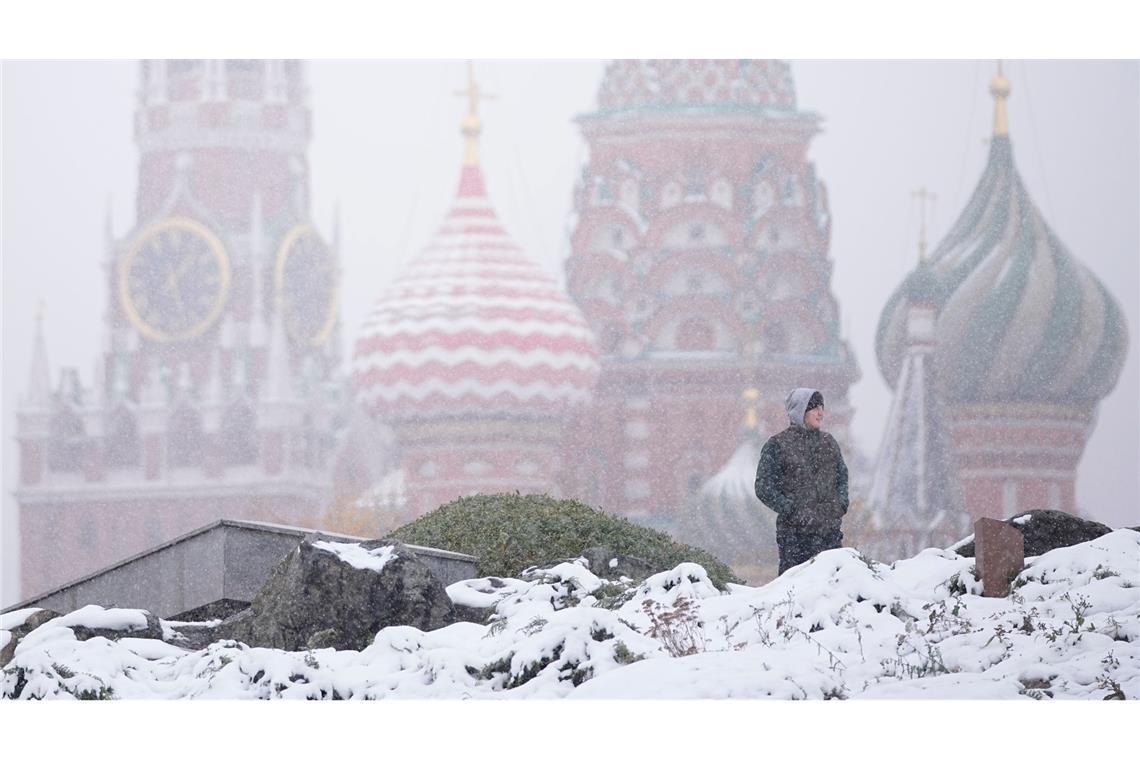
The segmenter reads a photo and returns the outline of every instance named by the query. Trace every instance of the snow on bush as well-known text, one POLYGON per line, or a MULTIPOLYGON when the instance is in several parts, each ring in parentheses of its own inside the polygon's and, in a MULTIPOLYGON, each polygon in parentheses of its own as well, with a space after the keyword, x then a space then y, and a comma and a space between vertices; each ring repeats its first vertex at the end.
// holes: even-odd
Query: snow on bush
MULTIPOLYGON (((870 561, 853 549, 831 550, 760 588, 732 585, 718 592, 702 566, 686 562, 637 584, 605 581, 591 573, 583 560, 525 572, 520 579, 479 578, 454 584, 447 590, 454 602, 493 610, 488 624, 458 623, 429 633, 405 626, 384 628, 363 652, 322 650, 292 652, 255 648, 227 640, 193 652, 154 640, 94 638, 80 642, 71 632, 67 616, 44 623, 20 643, 2 678, 5 698, 241 698, 246 699, 517 698, 942 698, 1140 698, 1140 533, 1119 529, 1096 540, 1028 559, 1008 598, 984 598, 974 574, 974 560, 933 548, 889 566, 870 561)), ((85 609, 83 625, 136 624, 141 611, 85 609)))

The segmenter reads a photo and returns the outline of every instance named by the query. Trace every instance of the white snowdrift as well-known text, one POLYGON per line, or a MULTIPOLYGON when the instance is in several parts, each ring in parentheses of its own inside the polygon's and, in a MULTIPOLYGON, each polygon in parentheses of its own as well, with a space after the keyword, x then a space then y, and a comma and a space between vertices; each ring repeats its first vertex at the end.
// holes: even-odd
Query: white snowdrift
MULTIPOLYGON (((685 564, 635 585, 606 582, 588 571, 583 561, 534 572, 520 579, 475 579, 448 588, 454 602, 496 610, 490 625, 459 623, 427 633, 406 626, 383 629, 365 651, 282 652, 223 641, 200 651, 186 651, 162 642, 137 639, 76 641, 67 616, 49 621, 25 637, 2 676, 5 698, 239 698, 244 699, 519 698, 937 698, 1132 699, 1140 697, 1140 533, 1119 529, 1091 542, 1028 559, 1010 598, 984 599, 973 576, 974 560, 933 548, 890 566, 867 561, 853 549, 831 550, 760 588, 736 586, 719 593, 699 565, 685 564)), ((84 609, 84 625, 132 627, 141 619, 141 611, 84 609)), ((14 612, 3 621, 5 629, 22 617, 14 612)))

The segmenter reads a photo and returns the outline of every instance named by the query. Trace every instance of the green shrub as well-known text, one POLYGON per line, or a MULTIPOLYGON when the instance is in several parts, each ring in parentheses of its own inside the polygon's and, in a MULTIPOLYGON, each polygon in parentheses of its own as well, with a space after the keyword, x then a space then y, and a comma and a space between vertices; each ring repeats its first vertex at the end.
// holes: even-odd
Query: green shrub
POLYGON ((571 499, 557 499, 546 494, 520 495, 516 492, 461 497, 393 531, 388 537, 409 543, 469 554, 477 557, 477 572, 482 576, 516 577, 528 567, 560 559, 577 557, 588 547, 603 546, 617 554, 638 557, 650 563, 655 572, 669 570, 683 562, 694 562, 704 567, 713 583, 722 590, 727 582, 740 583, 728 567, 704 550, 677 543, 665 533, 637 525, 622 517, 607 514, 596 508, 571 499))

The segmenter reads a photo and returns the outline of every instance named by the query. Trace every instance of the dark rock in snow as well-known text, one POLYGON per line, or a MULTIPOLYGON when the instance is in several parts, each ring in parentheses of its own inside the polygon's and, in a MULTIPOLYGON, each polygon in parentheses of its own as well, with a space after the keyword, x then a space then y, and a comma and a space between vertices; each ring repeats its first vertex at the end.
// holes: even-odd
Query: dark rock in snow
POLYGON ((607 546, 596 546, 585 549, 581 554, 588 562, 590 571, 597 576, 609 580, 618 580, 623 576, 639 582, 660 571, 647 560, 637 557, 617 554, 607 546))
POLYGON ((115 641, 125 637, 164 640, 160 619, 149 611, 142 611, 145 616, 146 622, 146 628, 128 628, 118 629, 90 628, 86 626, 76 625, 69 626, 73 632, 77 640, 82 641, 97 637, 102 637, 115 641))
MULTIPOLYGON (((1029 510, 1003 521, 1021 532, 1025 542, 1024 557, 1038 556, 1054 549, 1071 546, 1093 540, 1110 532, 1111 528, 1098 522, 1086 520, 1065 512, 1056 510, 1029 510)), ((975 544, 972 539, 954 549, 961 557, 975 557, 975 544)))
MULTIPOLYGON (((148 611, 140 611, 145 615, 146 626, 142 628, 94 628, 82 625, 68 625, 78 641, 86 641, 93 638, 102 637, 112 641, 117 641, 122 638, 138 638, 164 640, 162 624, 159 618, 148 611)), ((0 653, 0 667, 4 667, 13 659, 16 647, 27 634, 50 620, 61 617, 60 613, 45 609, 33 613, 22 624, 11 629, 12 638, 0 653)))
POLYGON ((33 613, 21 624, 10 629, 11 639, 0 651, 0 668, 7 666, 14 656, 15 650, 21 640, 29 633, 40 625, 54 618, 60 617, 60 614, 52 610, 42 609, 33 613))
MULTIPOLYGON (((221 625, 223 621, 217 620, 204 622, 190 621, 179 621, 167 620, 167 624, 170 634, 164 639, 167 643, 192 651, 206 648, 211 644, 225 637, 221 635, 224 631, 221 625)), ((229 619, 236 619, 236 615, 229 619)))
POLYGON ((411 550, 398 541, 380 540, 352 543, 323 542, 320 535, 310 535, 276 567, 248 609, 227 620, 215 630, 217 639, 236 639, 251 646, 295 651, 308 648, 364 649, 381 628, 394 625, 409 625, 428 632, 455 622, 455 611, 443 585, 411 550))
POLYGON ((557 559, 541 563, 527 569, 520 577, 527 578, 536 571, 549 570, 561 564, 577 562, 580 557, 586 559, 589 571, 598 577, 607 580, 618 580, 624 576, 638 583, 651 575, 673 568, 671 567, 656 567, 649 561, 635 556, 619 555, 610 548, 603 546, 595 546, 584 549, 578 557, 557 559))
POLYGON ((496 612, 496 608, 492 605, 487 607, 475 607, 453 603, 457 622, 468 622, 483 625, 488 624, 492 615, 496 612))

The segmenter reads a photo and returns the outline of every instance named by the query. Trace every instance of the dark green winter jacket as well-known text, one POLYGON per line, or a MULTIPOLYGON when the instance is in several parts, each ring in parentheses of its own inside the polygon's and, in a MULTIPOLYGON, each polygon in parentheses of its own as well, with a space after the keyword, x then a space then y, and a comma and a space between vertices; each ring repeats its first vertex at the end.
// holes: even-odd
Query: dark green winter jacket
POLYGON ((824 534, 839 530, 842 518, 849 506, 847 469, 837 442, 829 433, 806 428, 803 423, 804 408, 814 389, 797 389, 788 397, 789 427, 768 439, 762 449, 755 482, 755 493, 763 503, 777 513, 777 529, 781 532, 824 534), (800 399, 799 391, 807 391, 800 399))

